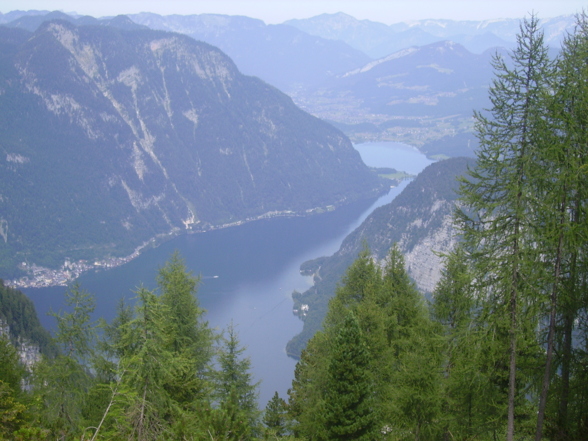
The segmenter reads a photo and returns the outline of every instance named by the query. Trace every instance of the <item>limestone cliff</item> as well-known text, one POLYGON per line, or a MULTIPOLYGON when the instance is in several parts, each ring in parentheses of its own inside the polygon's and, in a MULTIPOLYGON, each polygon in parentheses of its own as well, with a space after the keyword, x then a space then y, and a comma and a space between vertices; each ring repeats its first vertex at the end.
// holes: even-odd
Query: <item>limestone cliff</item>
POLYGON ((296 357, 308 340, 320 326, 326 312, 329 299, 334 295, 336 287, 347 269, 366 245, 376 260, 383 264, 392 246, 396 243, 405 256, 407 270, 419 289, 424 293, 432 291, 439 279, 442 266, 442 261, 438 254, 449 251, 458 240, 452 219, 456 202, 457 176, 463 175, 473 160, 465 158, 453 158, 432 164, 424 170, 390 203, 377 209, 354 231, 344 240, 340 248, 333 256, 321 258, 305 263, 302 270, 307 274, 315 274, 315 285, 304 293, 294 295, 295 309, 300 310, 301 305, 307 305, 305 314, 300 316, 304 321, 304 330, 288 344, 288 353, 296 357))

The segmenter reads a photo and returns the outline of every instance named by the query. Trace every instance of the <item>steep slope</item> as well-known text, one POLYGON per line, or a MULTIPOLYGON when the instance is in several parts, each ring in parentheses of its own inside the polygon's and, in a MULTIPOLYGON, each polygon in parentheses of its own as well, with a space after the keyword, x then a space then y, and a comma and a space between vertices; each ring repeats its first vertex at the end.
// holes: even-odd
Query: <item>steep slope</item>
POLYGON ((288 343, 287 353, 296 357, 309 339, 320 327, 327 310, 328 302, 349 265, 355 260, 362 249, 367 246, 375 259, 381 262, 386 258, 391 247, 396 243, 405 256, 408 272, 422 292, 431 292, 440 278, 441 259, 436 253, 449 251, 457 240, 453 226, 452 215, 455 207, 457 182, 456 177, 464 174, 473 160, 465 158, 454 158, 434 163, 421 172, 392 202, 375 210, 359 227, 346 237, 338 251, 330 257, 323 257, 304 263, 301 267, 301 273, 314 276, 314 285, 304 293, 294 293, 295 310, 304 322, 303 331, 288 343))
POLYGON ((35 33, 0 27, 0 268, 3 276, 19 262, 57 267, 66 256, 73 260, 130 254, 136 247, 154 237, 189 230, 201 230, 282 212, 297 213, 375 195, 382 185, 366 166, 343 133, 298 109, 287 96, 256 78, 243 76, 228 57, 218 49, 182 35, 148 30, 126 31, 106 26, 79 26, 63 21, 44 23, 35 33))
POLYGON ((24 365, 31 367, 34 363, 40 359, 41 354, 50 357, 57 354, 57 348, 48 331, 42 327, 35 309, 33 302, 24 294, 20 291, 5 286, 1 278, 0 280, 0 338, 5 338, 9 340, 18 351, 20 358, 24 365))

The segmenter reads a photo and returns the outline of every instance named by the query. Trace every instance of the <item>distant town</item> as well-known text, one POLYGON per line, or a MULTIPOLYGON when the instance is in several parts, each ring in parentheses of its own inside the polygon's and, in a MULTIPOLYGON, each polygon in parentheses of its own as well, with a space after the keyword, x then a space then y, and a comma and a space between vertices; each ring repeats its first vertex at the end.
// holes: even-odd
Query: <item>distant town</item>
POLYGON ((30 274, 19 279, 5 281, 5 285, 17 288, 43 288, 51 286, 66 286, 85 272, 95 269, 107 269, 116 267, 124 264, 137 257, 140 253, 140 249, 136 249, 130 256, 115 258, 109 258, 91 263, 86 260, 80 260, 72 263, 67 258, 61 268, 57 269, 52 269, 38 266, 34 264, 28 266, 25 261, 20 266, 30 274))

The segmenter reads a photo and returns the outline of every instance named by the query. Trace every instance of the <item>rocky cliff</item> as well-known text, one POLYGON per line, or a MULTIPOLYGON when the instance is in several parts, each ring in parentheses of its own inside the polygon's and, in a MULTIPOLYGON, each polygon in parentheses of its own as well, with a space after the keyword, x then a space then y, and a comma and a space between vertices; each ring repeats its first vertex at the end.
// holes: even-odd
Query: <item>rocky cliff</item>
POLYGON ((302 272, 314 276, 314 285, 307 292, 294 294, 295 310, 305 312, 300 315, 304 322, 304 330, 288 344, 288 354, 297 356, 308 340, 320 326, 327 310, 328 303, 347 268, 357 257, 360 252, 367 246, 376 261, 383 263, 393 245, 396 243, 405 256, 408 273, 423 293, 431 292, 440 278, 442 260, 438 253, 448 252, 458 240, 452 220, 456 202, 457 176, 464 175, 469 164, 473 164, 473 160, 465 158, 453 158, 432 164, 424 170, 390 203, 377 209, 354 231, 344 240, 340 248, 334 255, 303 263, 302 272))
POLYGON ((57 351, 56 347, 49 333, 41 326, 32 301, 19 291, 5 286, 0 278, 0 338, 6 338, 17 349, 21 363, 29 369, 37 362, 41 359, 41 354, 51 357, 55 355, 57 351))

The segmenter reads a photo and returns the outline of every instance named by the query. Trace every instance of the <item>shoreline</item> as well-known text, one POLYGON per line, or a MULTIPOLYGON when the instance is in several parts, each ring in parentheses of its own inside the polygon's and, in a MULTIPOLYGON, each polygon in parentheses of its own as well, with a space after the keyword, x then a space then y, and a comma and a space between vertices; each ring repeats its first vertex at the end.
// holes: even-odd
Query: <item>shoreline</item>
MULTIPOLYGON (((203 228, 196 229, 193 224, 185 229, 175 228, 168 232, 157 235, 139 245, 130 255, 122 257, 111 257, 91 262, 85 259, 78 260, 73 262, 66 258, 63 265, 57 269, 42 267, 34 264, 28 265, 24 263, 27 275, 18 279, 4 280, 5 285, 15 289, 28 288, 44 288, 58 286, 66 287, 83 274, 92 270, 107 270, 121 266, 139 257, 142 251, 148 247, 156 247, 167 241, 184 234, 198 234, 242 225, 251 222, 278 217, 305 217, 332 211, 344 205, 346 201, 342 200, 335 204, 328 205, 324 207, 317 207, 298 212, 290 210, 274 211, 267 212, 258 216, 246 218, 242 220, 216 225, 208 225, 203 228)), ((378 197, 382 191, 374 192, 374 197, 378 197)))

